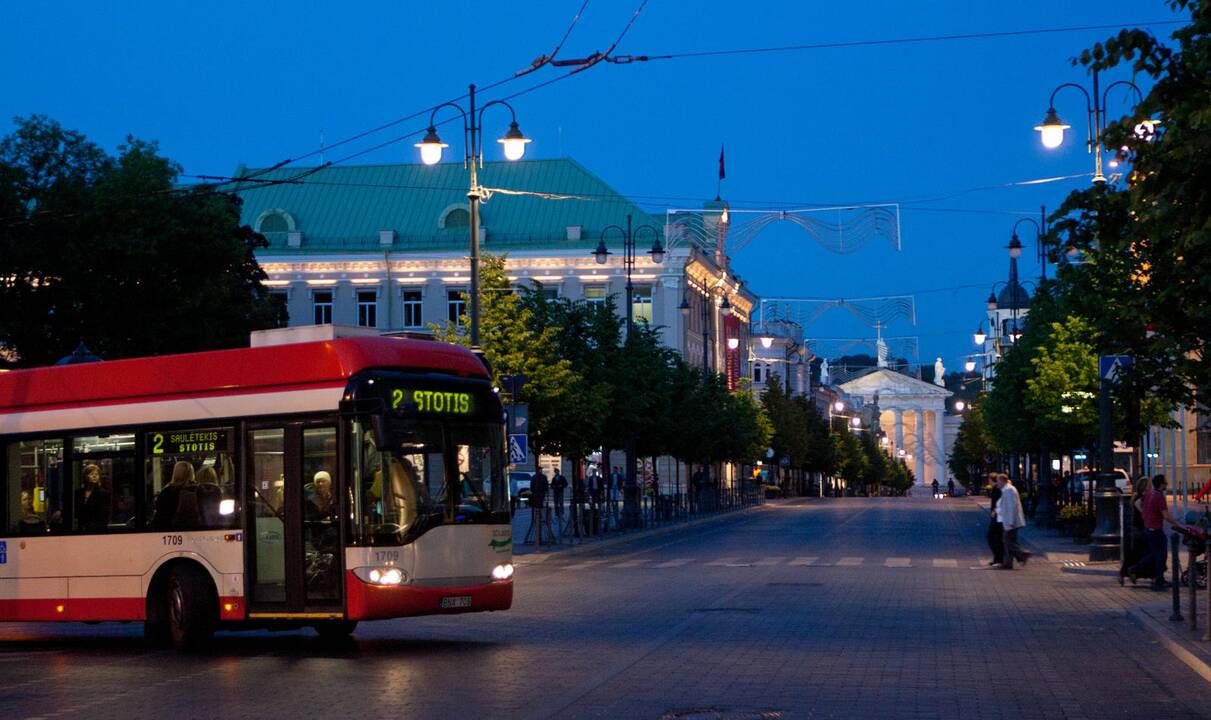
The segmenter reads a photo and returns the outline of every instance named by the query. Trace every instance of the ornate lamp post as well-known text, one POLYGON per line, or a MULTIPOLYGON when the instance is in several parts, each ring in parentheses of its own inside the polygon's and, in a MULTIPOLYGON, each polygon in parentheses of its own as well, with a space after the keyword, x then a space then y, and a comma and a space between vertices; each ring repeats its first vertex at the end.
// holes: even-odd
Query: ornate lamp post
MULTIPOLYGON (((637 260, 636 239, 644 230, 650 231, 654 237, 651 249, 647 251, 654 263, 659 264, 663 261, 665 252, 659 233, 654 227, 645 224, 632 229, 632 216, 628 214, 626 229, 613 225, 603 229, 601 238, 593 254, 598 264, 605 264, 611 253, 604 242, 610 230, 617 231, 623 238, 623 260, 626 276, 626 322, 627 332, 625 347, 629 348, 634 334, 632 273, 637 260)), ((638 528, 642 523, 639 502, 640 490, 637 479, 635 437, 629 433, 626 440, 626 467, 623 491, 623 503, 622 525, 627 528, 638 528)))
POLYGON ((477 168, 482 166, 483 159, 482 138, 482 126, 483 112, 496 104, 507 108, 511 115, 511 123, 508 131, 496 142, 501 143, 506 160, 515 161, 523 157, 526 144, 532 141, 521 134, 512 106, 502 100, 491 101, 480 108, 477 115, 475 100, 475 84, 470 84, 469 89, 469 105, 467 110, 452 102, 443 103, 432 110, 429 129, 424 139, 415 145, 420 151, 422 162, 426 165, 434 165, 440 161, 443 149, 449 146, 437 135, 434 122, 438 110, 447 107, 457 110, 463 117, 464 140, 464 166, 470 169, 470 181, 467 195, 469 202, 470 270, 470 338, 472 346, 479 347, 479 259, 479 205, 486 196, 485 190, 478 185, 477 168))
POLYGON ((1102 138, 1106 123, 1106 102, 1109 91, 1120 84, 1133 90, 1138 101, 1142 101, 1142 94, 1139 88, 1130 81, 1120 80, 1110 84, 1103 91, 1099 91, 1099 73, 1095 68, 1092 73, 1092 93, 1078 83, 1064 83, 1055 88, 1050 97, 1048 110, 1043 121, 1033 129, 1039 132, 1042 143, 1048 149, 1056 149, 1064 142, 1064 131, 1072 127, 1060 119, 1055 109, 1054 100, 1059 91, 1065 88, 1075 88, 1085 96, 1086 102, 1088 135, 1087 140, 1088 151, 1095 156, 1095 170, 1093 181, 1097 183, 1103 183, 1107 181, 1104 175, 1101 151, 1102 138))

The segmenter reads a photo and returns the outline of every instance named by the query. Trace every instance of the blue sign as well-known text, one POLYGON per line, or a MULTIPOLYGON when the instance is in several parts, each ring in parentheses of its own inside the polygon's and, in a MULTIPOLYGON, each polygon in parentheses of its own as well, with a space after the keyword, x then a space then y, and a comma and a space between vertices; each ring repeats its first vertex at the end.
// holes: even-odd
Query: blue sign
POLYGON ((6 564, 7 560, 7 544, 5 540, 0 540, 0 564, 6 564))
POLYGON ((1117 380, 1120 371, 1129 369, 1133 366, 1134 358, 1128 355, 1108 355, 1099 357, 1099 376, 1102 380, 1113 382, 1117 380))
POLYGON ((524 434, 509 434, 509 447, 510 463, 516 465, 521 465, 528 462, 528 435, 524 434))

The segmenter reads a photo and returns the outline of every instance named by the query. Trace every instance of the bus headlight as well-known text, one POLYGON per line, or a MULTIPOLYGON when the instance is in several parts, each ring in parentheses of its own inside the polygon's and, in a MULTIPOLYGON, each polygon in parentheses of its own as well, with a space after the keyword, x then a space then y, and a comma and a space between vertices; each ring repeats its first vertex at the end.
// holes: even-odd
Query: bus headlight
POLYGON ((222 499, 219 504, 218 509, 219 515, 224 516, 230 516, 235 514, 235 499, 222 499))
POLYGON ((496 580, 506 580, 511 578, 514 573, 514 566, 510 563, 496 565, 492 571, 492 577, 496 580))
POLYGON ((355 569, 354 574, 360 579, 371 584, 386 586, 392 586, 399 585, 405 580, 405 574, 400 568, 392 566, 367 568, 365 567, 355 569))

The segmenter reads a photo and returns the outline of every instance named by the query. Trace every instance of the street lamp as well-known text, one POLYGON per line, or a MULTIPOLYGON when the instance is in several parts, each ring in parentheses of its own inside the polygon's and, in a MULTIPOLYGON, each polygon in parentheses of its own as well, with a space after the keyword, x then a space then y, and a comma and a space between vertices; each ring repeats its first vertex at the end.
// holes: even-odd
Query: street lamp
POLYGON ((454 108, 462 115, 464 134, 464 165, 469 167, 470 179, 467 197, 469 201, 470 269, 470 339, 473 347, 479 347, 479 204, 486 198, 486 191, 478 185, 477 170, 483 164, 482 133, 483 112, 495 105, 500 105, 508 109, 511 114, 511 123, 508 131, 498 141, 502 146, 507 160, 514 161, 521 159, 530 140, 520 132, 513 107, 503 100, 495 100, 483 105, 476 113, 475 94, 476 86, 472 83, 469 87, 469 103, 467 111, 454 102, 447 102, 435 107, 431 113, 429 126, 423 141, 414 145, 419 149, 422 163, 431 166, 437 164, 441 159, 443 151, 447 146, 436 133, 435 118, 438 111, 446 107, 454 108))
POLYGON ((987 338, 987 337, 982 328, 982 323, 977 327, 977 331, 973 335, 973 340, 976 345, 983 345, 987 338))
MULTIPOLYGON (((727 296, 726 288, 716 287, 710 287, 705 290, 706 297, 703 306, 703 381, 705 385, 708 381, 710 368, 709 357, 711 325, 711 309, 714 304, 714 298, 717 293, 721 295, 722 299, 719 305, 719 313, 726 318, 732 314, 732 306, 727 296)), ((684 318, 688 318, 691 310, 691 306, 688 300, 688 294, 683 294, 683 298, 678 307, 684 318)))
POLYGON ((1117 81, 1106 87, 1104 91, 1099 91, 1099 71, 1095 68, 1092 73, 1092 92, 1087 91, 1082 85, 1075 83, 1064 83, 1054 89, 1050 97, 1048 110, 1042 123, 1034 128, 1040 135, 1042 143, 1048 149, 1056 149, 1063 143, 1065 130, 1071 127, 1060 119, 1054 107, 1055 96, 1060 90, 1069 87, 1079 90, 1085 96, 1088 124, 1087 150, 1095 156, 1095 171, 1093 180, 1096 184, 1106 182, 1102 167, 1101 145, 1106 122, 1106 102, 1109 91, 1119 85, 1131 88, 1135 93, 1138 102, 1142 101, 1142 93, 1134 83, 1124 80, 1117 81))
POLYGON ((961 400, 957 400, 953 406, 956 413, 962 413, 966 408, 966 403, 961 400))
MULTIPOLYGON (((637 261, 636 238, 646 229, 654 235, 652 247, 647 253, 655 264, 661 264, 665 252, 658 231, 650 225, 632 226, 632 215, 628 214, 625 230, 615 224, 602 229, 601 237, 593 254, 598 264, 605 264, 611 253, 606 246, 605 239, 611 230, 617 231, 623 238, 623 261, 626 277, 626 322, 627 334, 624 349, 630 347, 634 333, 632 274, 637 261)), ((639 490, 636 465, 636 442, 633 434, 628 433, 626 440, 626 465, 623 492, 623 508, 622 523, 624 527, 635 528, 641 526, 641 515, 639 505, 639 490)))
POLYGON ((1007 247, 1011 258, 1017 259, 1021 256, 1023 245, 1017 236, 1017 228, 1024 222, 1034 226, 1036 233, 1036 259, 1039 263, 1042 280, 1046 280, 1046 272, 1047 258, 1045 240, 1047 232, 1045 207, 1040 207, 1040 213, 1038 221, 1028 217, 1021 218, 1015 223, 1011 232, 1011 240, 1007 247))

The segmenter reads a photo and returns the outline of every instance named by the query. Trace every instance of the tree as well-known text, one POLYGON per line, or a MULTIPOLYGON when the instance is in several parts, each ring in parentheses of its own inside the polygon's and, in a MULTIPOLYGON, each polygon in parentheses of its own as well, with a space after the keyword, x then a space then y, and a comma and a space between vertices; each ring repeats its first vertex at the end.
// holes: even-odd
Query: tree
POLYGON ((6 361, 24 366, 50 364, 83 340, 102 357, 113 358, 246 346, 250 331, 279 325, 285 310, 261 283, 266 278, 253 254, 266 240, 239 222, 241 200, 205 187, 179 188, 180 166, 159 155, 157 145, 130 138, 113 158, 78 132, 65 129, 46 117, 16 118, 16 131, 0 140, 0 316, 0 343, 6 361))
POLYGON ((1026 380, 1025 406, 1039 429, 1050 437, 1052 448, 1072 450, 1083 446, 1096 437, 1098 425, 1098 411, 1096 399, 1098 387, 1098 362, 1093 329, 1090 323, 1080 316, 1070 316, 1063 322, 1051 322, 1048 342, 1040 345, 1031 361, 1034 374, 1026 380))
POLYGON ((1211 387, 1208 345, 1211 340, 1211 193, 1211 137, 1206 131, 1206 119, 1211 112, 1211 6, 1197 0, 1172 0, 1169 7, 1190 13, 1191 23, 1172 34, 1176 48, 1142 29, 1126 30, 1082 53, 1078 62, 1092 69, 1103 70, 1128 63, 1134 73, 1152 78, 1153 85, 1133 114, 1110 126, 1105 139, 1109 147, 1123 148, 1132 168, 1126 180, 1131 221, 1121 239, 1094 254, 1096 263, 1106 254, 1131 255, 1137 268, 1133 280, 1143 291, 1137 299, 1138 316, 1149 328, 1138 336, 1148 347, 1137 355, 1138 374, 1148 376, 1144 384, 1173 401, 1189 403, 1196 389, 1211 387), (1141 121, 1160 115, 1161 123, 1135 131, 1141 121))
POLYGON ((968 488, 980 490, 986 471, 986 461, 992 450, 991 446, 986 434, 985 421, 985 404, 982 399, 977 399, 965 415, 957 433, 952 453, 948 461, 948 466, 959 482, 968 488))
MULTIPOLYGON (((521 299, 513 290, 505 271, 506 260, 504 256, 485 254, 480 263, 481 319, 481 339, 484 356, 492 370, 494 383, 506 375, 526 375, 524 397, 529 406, 529 424, 530 444, 534 453, 562 453, 565 443, 573 445, 581 441, 576 429, 569 427, 574 417, 579 424, 585 413, 591 411, 592 400, 576 391, 581 388, 568 360, 559 356, 559 328, 550 325, 535 332, 531 310, 523 305, 521 299), (590 403, 588 410, 582 403, 590 403)), ((430 325, 437 339, 469 347, 469 317, 461 314, 456 324, 430 325)))

